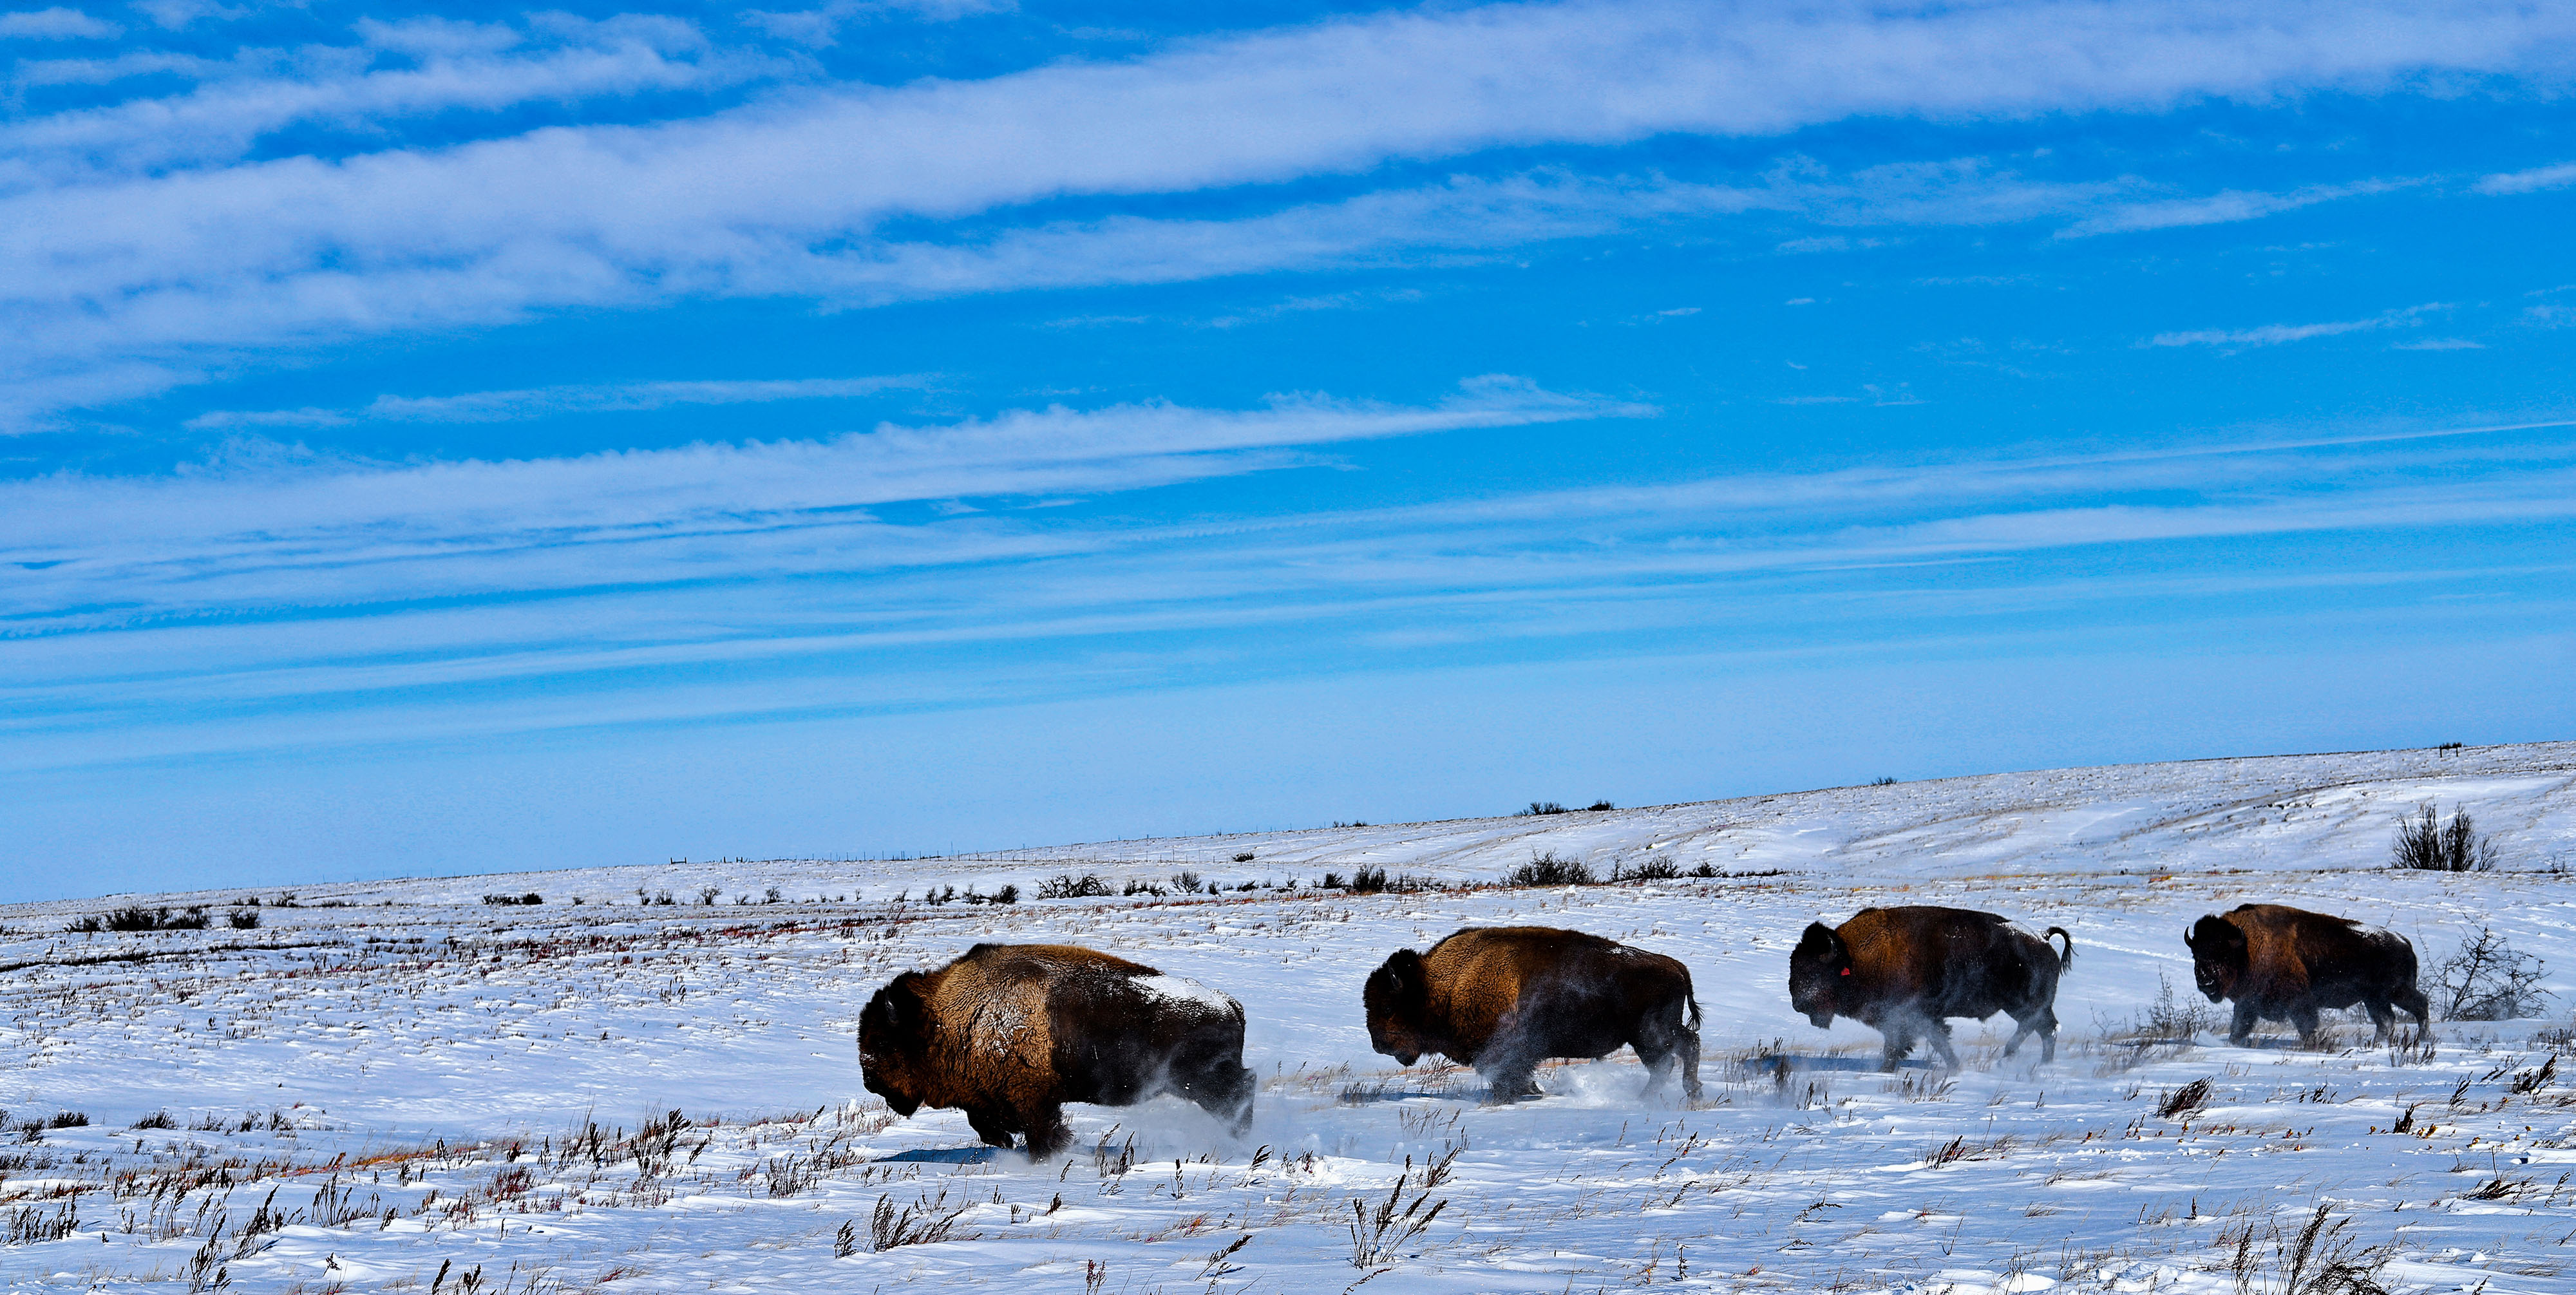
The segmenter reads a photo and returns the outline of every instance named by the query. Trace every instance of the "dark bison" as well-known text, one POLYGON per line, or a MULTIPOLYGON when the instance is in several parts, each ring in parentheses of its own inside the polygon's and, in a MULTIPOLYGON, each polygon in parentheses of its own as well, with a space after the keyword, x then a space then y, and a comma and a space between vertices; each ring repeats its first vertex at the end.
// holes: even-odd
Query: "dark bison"
POLYGON ((980 944, 936 972, 905 972, 875 994, 860 1017, 859 1048, 865 1086, 906 1117, 923 1105, 961 1108, 973 1129, 990 1145, 1011 1147, 1014 1133, 1025 1133, 1031 1158, 1042 1159, 1062 1149, 1071 1138, 1060 1108, 1066 1101, 1126 1106, 1167 1092, 1191 1101, 1242 1131, 1250 1122, 1256 1077, 1240 1063, 1246 1018, 1238 1001, 1187 980, 1103 953, 1071 946, 980 944))
POLYGON ((2003 1011, 2020 1027, 2004 1051, 2008 1057, 2034 1032, 2042 1038, 2042 1061, 2053 1060, 2057 1021, 2052 1006, 2060 973, 2072 963, 2072 937, 2062 928, 2050 927, 2045 934, 2065 940, 2062 954, 2049 940, 1995 914, 1933 905, 1865 909, 1836 929, 1812 922, 1791 954, 1789 983, 1793 1007, 1822 1029, 1838 1015, 1855 1018, 1883 1032, 1885 1068, 1893 1070, 1920 1037, 1927 1038, 1949 1067, 1959 1066, 1946 1017, 1981 1019, 2003 1011))
POLYGON ((2394 1032, 2396 1008, 2414 1016, 2420 1029, 2429 1029, 2429 1003, 2417 985, 2417 959, 2411 943, 2398 934, 2347 919, 2280 905, 2248 903, 2222 915, 2203 915, 2183 936, 2193 955, 2196 984, 2212 1002, 2234 1000, 2230 1042, 2246 1045, 2259 1018, 2291 1021, 2305 1044, 2314 1044, 2321 1009, 2364 1006, 2384 1041, 2394 1032))
POLYGON ((1409 1067, 1421 1054, 1436 1053, 1475 1068, 1489 1083, 1489 1100, 1501 1102, 1539 1093, 1531 1075, 1539 1062, 1550 1057, 1600 1058, 1627 1044, 1650 1071, 1649 1088, 1662 1085, 1678 1062, 1687 1096, 1698 1098, 1699 1012, 1687 967, 1672 958, 1575 931, 1539 927, 1465 928, 1436 943, 1427 953, 1399 949, 1367 978, 1363 998, 1372 1046, 1409 1067))

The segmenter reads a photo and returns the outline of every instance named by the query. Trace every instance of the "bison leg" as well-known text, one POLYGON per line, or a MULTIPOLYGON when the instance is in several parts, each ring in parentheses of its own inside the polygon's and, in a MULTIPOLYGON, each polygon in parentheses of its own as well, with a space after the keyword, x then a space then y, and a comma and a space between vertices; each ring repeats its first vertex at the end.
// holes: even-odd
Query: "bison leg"
POLYGON ((2007 1058, 2014 1056, 2023 1041, 2036 1032, 2035 1022, 2017 1020, 2017 1031, 2008 1041, 2002 1055, 2007 1058))
POLYGON ((2395 1007, 2414 1017, 2421 1033, 2429 1038, 2429 1000, 2416 986, 2410 984, 2401 987, 2390 994, 2390 1000, 2395 1007))
POLYGON ((1060 1105, 1050 1103, 1022 1111, 1020 1115, 1027 1129, 1028 1153, 1032 1161, 1043 1161, 1063 1152, 1072 1140, 1071 1131, 1063 1117, 1060 1105))
POLYGON ((2396 1026, 2395 1014, 2385 997, 2365 996, 2362 1005, 2375 1025, 2375 1043, 2387 1043, 2393 1038, 2396 1026))
POLYGON ((1649 1071, 1648 1091, 1657 1091, 1669 1082, 1676 1066, 1683 1072, 1685 1095, 1695 1101, 1701 1094, 1698 1078, 1699 1042, 1698 1035, 1684 1024, 1682 1006, 1675 1002, 1668 1017, 1652 1013, 1641 1020, 1635 1038, 1629 1041, 1640 1061, 1649 1071))
POLYGON ((2289 1010, 2289 1018, 2298 1031, 2302 1047, 2314 1047, 2320 1024, 2319 1010, 2311 1003, 2303 1002, 2293 1005, 2289 1010))
POLYGON ((1892 1072, 1898 1069, 1900 1063, 1912 1049, 1914 1042, 1914 1032, 1910 1022, 1891 1021, 1882 1028, 1883 1040, 1883 1069, 1892 1072))
POLYGON ((2039 1012, 2027 1018, 2016 1018, 2018 1029, 2005 1047, 2003 1055, 2009 1057, 2014 1056, 2023 1041, 2035 1033, 2042 1038, 2042 1064, 2053 1061, 2055 1037, 2058 1024, 2051 1009, 2043 1007, 2039 1012))
POLYGON ((1473 1064, 1478 1074, 1488 1080, 1489 1089, 1486 1101, 1490 1104, 1499 1104, 1542 1095, 1533 1078, 1535 1067, 1547 1054, 1531 1039, 1514 1031, 1496 1038, 1482 1052, 1473 1064))
POLYGON ((1008 1149, 1014 1146, 1014 1131, 1002 1109, 969 1107, 964 1111, 971 1127, 987 1145, 1008 1149))
POLYGON ((1952 1045, 1950 1028, 1946 1021, 1936 1019, 1930 1022, 1927 1037, 1948 1068, 1955 1070, 1961 1068, 1961 1063, 1952 1045))
POLYGON ((1487 1104, 1506 1104, 1526 1098, 1534 1098, 1544 1095, 1534 1082, 1532 1066, 1525 1064, 1498 1066, 1483 1072, 1488 1081, 1487 1104))
POLYGON ((2257 1021, 2257 1009, 2249 1002, 2240 1000, 2235 1004, 2229 1037, 2231 1045, 2242 1047, 2250 1044, 2257 1021))
POLYGON ((1647 1072, 1646 1092, 1658 1092, 1669 1083, 1677 1066, 1677 1047, 1668 1041, 1640 1040, 1632 1044, 1640 1061, 1647 1072))

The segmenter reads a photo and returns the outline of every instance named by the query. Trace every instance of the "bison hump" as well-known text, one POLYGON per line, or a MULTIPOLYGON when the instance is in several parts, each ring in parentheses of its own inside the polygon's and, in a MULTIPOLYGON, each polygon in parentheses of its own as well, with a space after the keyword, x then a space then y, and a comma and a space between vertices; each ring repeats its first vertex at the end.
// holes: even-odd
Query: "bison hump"
POLYGON ((1158 973, 1151 975, 1130 977, 1128 985, 1158 1006, 1179 1008, 1185 1011, 1229 1017, 1239 1011, 1239 1005, 1231 997, 1186 978, 1158 973))

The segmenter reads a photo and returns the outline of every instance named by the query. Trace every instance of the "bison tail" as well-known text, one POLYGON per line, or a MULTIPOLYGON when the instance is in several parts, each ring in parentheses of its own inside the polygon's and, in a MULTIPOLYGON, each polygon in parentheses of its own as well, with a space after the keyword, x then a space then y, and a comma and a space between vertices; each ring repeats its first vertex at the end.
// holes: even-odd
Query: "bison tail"
POLYGON ((1686 992, 1686 1001, 1688 1012, 1688 1025, 1693 1034, 1697 1034, 1701 1027, 1703 1018, 1701 1007, 1694 994, 1686 992))
POLYGON ((2060 970, 2071 967, 2073 959, 2073 950, 2071 934, 2062 927, 2050 926, 2046 931, 2046 936, 2059 938, 2064 941, 2063 951, 2060 955, 2060 970))

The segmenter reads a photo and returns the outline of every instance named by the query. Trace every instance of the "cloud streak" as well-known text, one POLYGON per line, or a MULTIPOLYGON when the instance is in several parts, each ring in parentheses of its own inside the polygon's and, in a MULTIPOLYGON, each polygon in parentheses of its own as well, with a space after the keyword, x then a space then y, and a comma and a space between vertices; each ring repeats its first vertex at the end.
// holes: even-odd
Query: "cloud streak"
POLYGON ((335 604, 808 572, 874 570, 1050 547, 1047 539, 1002 535, 978 523, 941 531, 883 524, 867 509, 896 502, 1092 494, 1236 474, 1303 462, 1283 450, 1373 438, 1592 418, 1650 416, 1650 406, 1555 394, 1514 378, 1483 377, 1437 405, 1405 407, 1292 395, 1255 410, 1202 410, 1162 404, 1026 411, 939 428, 888 425, 831 440, 719 444, 536 460, 385 465, 257 459, 167 477, 95 479, 69 475, 0 484, 0 562, 19 568, 0 599, 0 619, 26 629, 176 614, 239 614, 335 604))
MULTIPOLYGON (((2163 453, 1950 462, 1531 491, 1380 508, 1145 521, 1121 509, 1014 508, 1010 496, 1111 493, 1311 462, 1297 446, 1650 411, 1489 378, 1438 405, 1387 408, 1305 397, 1240 412, 1152 406, 1038 411, 944 428, 889 428, 837 441, 716 446, 524 462, 387 465, 249 463, 142 481, 63 477, 0 489, 0 560, 18 564, 0 612, 0 729, 28 738, 20 763, 106 749, 59 735, 112 730, 123 754, 253 740, 191 716, 274 713, 278 731, 337 741, 297 716, 345 708, 385 736, 752 716, 904 698, 959 705, 1162 680, 1209 654, 1253 671, 1273 645, 1296 644, 1295 669, 1421 644, 1615 640, 1634 634, 1805 636, 1888 632, 1870 609, 1902 601, 1923 624, 2065 601, 2038 591, 2098 565, 2105 600, 2134 580, 2223 584, 2203 560, 2160 574, 2162 546, 2259 543, 2330 531, 2385 538, 2469 527, 2559 527, 2576 515, 2576 447, 2560 428, 2211 446, 2163 453), (902 513, 886 505, 962 497, 982 508, 902 513), (1948 567, 1961 574, 1925 583, 1902 574, 1948 567)), ((2309 574, 2351 587, 2413 578, 2330 562, 2309 574)))
POLYGON ((154 74, 184 76, 198 83, 183 93, 19 118, 0 128, 0 194, 104 182, 242 159, 261 140, 294 125, 322 125, 373 138, 409 119, 451 112, 491 112, 533 102, 565 102, 717 87, 753 78, 767 69, 758 57, 717 52, 691 24, 661 16, 631 15, 595 22, 559 14, 534 16, 523 27, 426 19, 396 23, 362 22, 355 45, 310 45, 289 52, 249 50, 228 61, 136 51, 111 60, 56 60, 20 66, 14 77, 23 84, 105 83, 154 74))
POLYGON ((11 39, 23 40, 106 39, 122 34, 122 27, 69 7, 56 6, 40 10, 0 12, 0 40, 11 39))
POLYGON ((2210 329, 2167 332, 2154 335, 2139 345, 2153 348, 2207 346, 2231 350, 2276 346, 2318 338, 2418 325, 2424 315, 2454 308, 2447 303, 2427 303, 2383 313, 2366 319, 2298 324, 2273 324, 2244 329, 2210 329))
MULTIPOLYGON (((428 109, 709 84, 733 75, 680 28, 597 24, 520 54, 518 31, 406 29, 415 65, 266 81, 19 123, 0 200, 0 337, 23 426, 52 408, 194 380, 253 351, 431 328, 496 324, 568 306, 641 307, 697 298, 790 295, 853 302, 1077 283, 1130 283, 1344 262, 1387 249, 1569 236, 1630 220, 1754 210, 1803 189, 1795 209, 1820 224, 1912 219, 1999 223, 2101 202, 2120 186, 2044 186, 1930 163, 1836 198, 1799 174, 1740 189, 1640 180, 1492 179, 1378 192, 1236 220, 1045 217, 1046 204, 1123 204, 1144 195, 1243 191, 1537 145, 1608 148, 1668 133, 1761 137, 1864 114, 1965 122, 2055 112, 2157 110, 2195 99, 2386 87, 2436 73, 2557 76, 2576 33, 2576 13, 2503 4, 2230 6, 2055 1, 1981 6, 1511 5, 1360 16, 1284 30, 1182 42, 1129 61, 1067 61, 977 80, 791 89, 684 121, 559 126, 470 142, 158 169, 181 157, 220 157, 290 120, 362 121, 373 127, 428 109), (893 232, 903 221, 990 218, 1000 230, 924 240, 893 232)), ((2326 198, 2235 194, 2097 218, 2146 225, 2232 218, 2326 198)))
POLYGON ((2576 185, 2576 163, 2561 163, 2553 165, 2482 177, 2473 187, 2476 192, 2492 195, 2513 195, 2551 190, 2576 185))
POLYGON ((2246 221, 2326 202, 2388 193, 2429 183, 2421 179, 2373 180, 2346 184, 2313 186, 2282 192, 2230 190, 2211 195, 2124 204, 2074 223, 2058 236, 2070 238, 2246 221))
POLYGON ((380 396, 364 407, 341 410, 312 408, 260 411, 214 411, 188 420, 191 429, 340 426, 363 421, 445 423, 510 422, 556 415, 651 411, 665 408, 857 398, 895 389, 924 387, 929 379, 916 375, 772 380, 706 380, 572 385, 427 397, 380 396))

